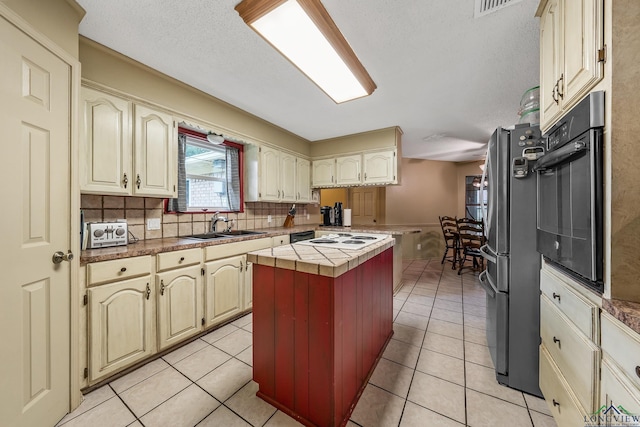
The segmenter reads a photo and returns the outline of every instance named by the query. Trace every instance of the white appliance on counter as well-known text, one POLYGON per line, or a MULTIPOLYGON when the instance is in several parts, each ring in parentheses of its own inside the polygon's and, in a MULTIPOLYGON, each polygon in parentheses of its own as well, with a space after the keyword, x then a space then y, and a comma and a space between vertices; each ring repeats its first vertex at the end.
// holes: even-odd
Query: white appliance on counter
POLYGON ((350 232, 334 232, 336 233, 325 234, 310 240, 301 241, 296 243, 297 245, 314 246, 347 250, 358 250, 385 239, 389 237, 389 235, 385 234, 350 232))
POLYGON ((87 249, 128 245, 128 230, 126 222, 103 222, 99 223, 87 223, 87 249))

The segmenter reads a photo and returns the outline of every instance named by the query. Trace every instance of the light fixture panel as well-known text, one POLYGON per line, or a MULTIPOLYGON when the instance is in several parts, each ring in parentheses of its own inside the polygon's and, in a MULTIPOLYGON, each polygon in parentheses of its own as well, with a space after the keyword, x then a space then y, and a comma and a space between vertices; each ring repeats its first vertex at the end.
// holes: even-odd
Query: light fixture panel
POLYGON ((246 23, 273 46, 335 101, 339 103, 369 95, 375 90, 376 86, 339 31, 324 8, 318 0, 244 0, 236 8, 246 23))

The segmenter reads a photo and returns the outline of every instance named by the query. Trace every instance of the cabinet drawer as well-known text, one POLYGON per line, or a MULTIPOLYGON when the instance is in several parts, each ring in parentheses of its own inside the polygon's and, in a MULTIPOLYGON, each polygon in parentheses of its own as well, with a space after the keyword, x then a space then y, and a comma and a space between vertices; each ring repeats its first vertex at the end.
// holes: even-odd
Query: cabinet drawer
POLYGON ((608 313, 603 311, 602 316, 602 350, 615 361, 622 371, 633 383, 636 387, 640 388, 640 336, 613 317, 608 313))
POLYGON ((626 377, 618 368, 614 362, 610 361, 606 355, 602 359, 601 388, 601 404, 609 407, 612 405, 616 408, 623 407, 628 413, 635 414, 640 414, 640 390, 629 383, 626 377))
POLYGON ((160 272, 175 268, 198 264, 202 261, 202 250, 199 248, 189 249, 157 254, 157 271, 160 272))
POLYGON ((268 248, 272 247, 272 237, 265 238, 236 242, 228 243, 205 247, 205 261, 208 261, 216 259, 225 258, 237 255, 242 255, 252 251, 268 248))
POLYGON ((551 413, 558 427, 581 425, 587 412, 583 410, 563 378, 546 349, 543 344, 540 348, 540 388, 544 396, 551 413))
POLYGON ((597 390, 598 383, 599 349, 572 325, 569 319, 564 316, 544 294, 541 298, 541 334, 542 342, 553 358, 556 364, 570 385, 582 406, 592 413, 596 408, 597 390))
POLYGON ((151 273, 151 256, 144 256, 114 260, 87 264, 87 284, 90 286, 113 281, 126 279, 151 273))
POLYGON ((540 284, 541 290, 557 308, 573 322, 577 328, 585 334, 591 341, 597 342, 597 325, 599 308, 594 304, 570 289, 568 285, 564 284, 557 278, 543 269, 540 276, 540 284))

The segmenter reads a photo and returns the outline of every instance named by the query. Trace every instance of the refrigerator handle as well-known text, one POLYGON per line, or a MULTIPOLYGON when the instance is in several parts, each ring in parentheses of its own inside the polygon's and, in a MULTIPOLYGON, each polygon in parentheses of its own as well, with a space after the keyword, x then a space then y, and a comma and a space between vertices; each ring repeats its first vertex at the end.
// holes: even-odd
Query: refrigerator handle
POLYGON ((497 263, 497 258, 492 255, 488 252, 487 251, 487 245, 483 245, 480 249, 480 253, 483 258, 492 263, 495 264, 497 263))
POLYGON ((489 150, 490 144, 489 142, 487 149, 485 157, 485 163, 484 167, 482 171, 482 175, 480 183, 480 199, 481 197, 480 203, 482 215, 482 220, 484 224, 484 229, 488 231, 487 212, 486 206, 484 202, 483 190, 487 187, 485 185, 485 181, 487 178, 487 171, 490 167, 490 154, 489 150))
POLYGON ((496 294, 496 291, 491 284, 488 279, 486 269, 479 274, 479 283, 480 285, 491 298, 495 298, 496 294))

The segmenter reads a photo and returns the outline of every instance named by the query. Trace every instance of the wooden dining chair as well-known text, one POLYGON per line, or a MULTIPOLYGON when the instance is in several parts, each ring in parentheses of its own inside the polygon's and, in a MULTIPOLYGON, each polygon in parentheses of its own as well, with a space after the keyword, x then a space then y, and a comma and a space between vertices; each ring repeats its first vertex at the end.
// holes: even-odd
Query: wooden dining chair
POLYGON ((456 217, 442 216, 439 219, 445 242, 445 247, 443 257, 441 263, 442 265, 446 261, 452 262, 452 269, 456 269, 458 261, 458 245, 457 222, 456 217))
POLYGON ((461 274, 463 268, 484 269, 484 259, 480 251, 481 246, 485 244, 484 226, 483 222, 467 218, 462 218, 457 221, 457 225, 459 252, 458 274, 461 274), (472 260, 472 265, 465 266, 465 262, 472 260))

